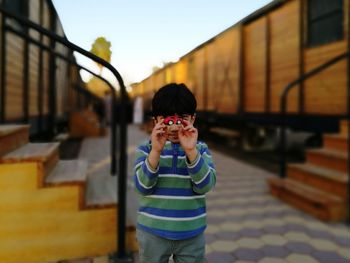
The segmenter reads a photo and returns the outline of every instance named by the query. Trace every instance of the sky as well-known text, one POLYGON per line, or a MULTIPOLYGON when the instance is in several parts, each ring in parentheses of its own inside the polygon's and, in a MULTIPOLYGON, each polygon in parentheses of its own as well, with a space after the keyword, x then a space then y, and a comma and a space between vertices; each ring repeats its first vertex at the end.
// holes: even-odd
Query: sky
MULTIPOLYGON (((152 67, 161 67, 164 62, 175 62, 193 49, 231 26, 256 10, 268 4, 272 0, 178 0, 174 1, 160 0, 64 0, 52 0, 57 11, 67 38, 72 42, 89 51, 95 39, 102 36, 111 42, 111 48, 112 52, 111 63, 119 72, 123 78, 126 85, 143 80, 152 73, 152 67)), ((85 66, 98 72, 96 65, 88 59, 76 55, 78 62, 85 66)), ((105 69, 102 75, 116 83, 111 75, 105 69)), ((90 75, 82 73, 83 80, 87 81, 90 75)))

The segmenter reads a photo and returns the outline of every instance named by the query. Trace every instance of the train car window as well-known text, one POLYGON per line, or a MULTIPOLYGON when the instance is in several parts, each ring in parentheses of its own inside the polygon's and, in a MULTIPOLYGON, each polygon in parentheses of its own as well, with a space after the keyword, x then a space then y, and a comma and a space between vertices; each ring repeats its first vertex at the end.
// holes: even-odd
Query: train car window
POLYGON ((308 46, 311 47, 325 44, 339 40, 344 39, 344 29, 343 25, 344 15, 344 0, 308 0, 308 16, 307 20, 308 24, 308 46))
MULTIPOLYGON (((4 0, 2 4, 3 7, 10 12, 22 16, 26 18, 28 17, 28 2, 30 1, 24 0, 4 0)), ((24 26, 19 23, 18 22, 11 19, 7 19, 7 24, 13 27, 18 30, 24 30, 24 26)))

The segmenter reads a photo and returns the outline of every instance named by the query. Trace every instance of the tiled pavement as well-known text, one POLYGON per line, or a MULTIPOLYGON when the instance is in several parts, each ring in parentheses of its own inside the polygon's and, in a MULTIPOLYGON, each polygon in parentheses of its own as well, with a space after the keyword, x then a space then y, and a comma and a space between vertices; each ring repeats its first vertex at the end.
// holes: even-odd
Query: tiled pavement
MULTIPOLYGON (((212 151, 217 170, 217 183, 215 189, 207 195, 208 217, 208 227, 206 231, 206 259, 207 263, 258 262, 276 263, 281 262, 296 262, 300 263, 317 262, 326 262, 335 263, 350 262, 350 228, 344 224, 330 224, 324 223, 285 204, 269 194, 265 178, 275 175, 261 169, 236 160, 218 152, 212 151)), ((109 162, 109 145, 108 138, 102 139, 88 139, 84 141, 81 158, 89 159, 91 161, 89 178, 96 181, 97 188, 110 198, 116 198, 114 185, 107 175, 103 175, 100 171, 108 172, 109 162), (104 179, 99 181, 99 177, 104 179)), ((143 140, 147 138, 147 134, 141 131, 135 126, 129 126, 128 132, 129 140, 128 175, 132 177, 132 164, 134 159, 133 154, 136 146, 143 140)), ((134 201, 129 206, 129 217, 134 218, 136 207, 134 201)), ((129 196, 133 197, 132 187, 129 187, 129 196)), ((99 262, 108 262, 106 258, 99 258, 99 262)), ((135 198, 128 198, 129 201, 135 198)))

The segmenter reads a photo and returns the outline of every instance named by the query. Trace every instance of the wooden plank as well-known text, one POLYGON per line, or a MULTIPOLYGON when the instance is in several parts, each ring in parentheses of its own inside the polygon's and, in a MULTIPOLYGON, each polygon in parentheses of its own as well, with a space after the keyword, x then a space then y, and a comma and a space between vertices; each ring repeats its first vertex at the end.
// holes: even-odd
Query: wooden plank
POLYGON ((30 161, 43 161, 48 160, 51 155, 58 149, 59 145, 59 143, 29 143, 24 146, 6 155, 1 158, 1 162, 9 162, 30 161))
MULTIPOLYGON (((57 187, 53 187, 31 190, 24 188, 18 184, 13 188, 2 189, 0 194, 2 202, 0 204, 0 213, 7 213, 16 214, 20 213, 24 214, 31 213, 36 213, 40 214, 46 211, 78 211, 82 208, 79 204, 80 195, 80 188, 74 185, 57 187)), ((35 182, 34 178, 28 177, 35 182)))
POLYGON ((12 134, 25 130, 26 131, 30 130, 29 129, 29 125, 24 125, 12 124, 9 124, 5 125, 0 125, 0 137, 1 137, 12 134))
POLYGON ((345 219, 347 215, 346 203, 338 197, 332 195, 304 185, 287 178, 282 180, 278 178, 269 178, 268 181, 271 193, 286 202, 318 218, 322 220, 329 221, 340 221, 345 219))
POLYGON ((340 123, 340 134, 344 135, 348 135, 349 125, 349 121, 345 120, 341 120, 340 123))
POLYGON ((178 83, 186 83, 187 77, 187 61, 184 59, 182 59, 176 63, 175 66, 175 82, 178 83))
POLYGON ((338 151, 324 148, 324 149, 311 150, 307 150, 306 154, 307 156, 307 163, 313 164, 322 167, 330 169, 333 169, 337 171, 344 172, 344 173, 348 172, 348 154, 345 152, 338 151))
POLYGON ((234 27, 216 38, 215 42, 216 54, 217 55, 214 63, 215 69, 215 81, 214 79, 215 87, 209 87, 215 89, 215 98, 208 97, 215 101, 215 105, 214 108, 220 113, 237 113, 239 96, 239 55, 240 31, 238 27, 234 27))
MULTIPOLYGON (((270 43, 271 65, 270 63, 271 71, 270 81, 271 85, 270 93, 271 105, 271 111, 276 112, 280 112, 280 96, 283 89, 292 81, 293 81, 299 77, 299 59, 300 31, 299 33, 300 28, 299 23, 300 23, 299 12, 300 5, 299 1, 290 1, 277 10, 273 11, 269 14, 270 24, 270 43)), ((288 97, 288 112, 296 112, 298 108, 298 87, 291 91, 288 97)))
POLYGON ((18 163, 14 164, 0 164, 0 193, 7 190, 12 189, 12 190, 17 189, 17 191, 27 191, 37 189, 38 186, 37 181, 38 167, 36 163, 18 163))
MULTIPOLYGON (((329 68, 306 81, 305 84, 305 110, 307 113, 318 114, 346 114, 347 110, 347 64, 345 60, 343 60, 335 64, 329 68)), ((305 51, 305 68, 306 72, 311 70, 340 54, 344 53, 347 49, 346 41, 336 42, 318 47, 310 48, 305 51)))
POLYGON ((39 1, 41 0, 31 0, 29 6, 29 16, 30 20, 38 24, 40 24, 39 17, 39 12, 40 8, 39 1))
POLYGON ((323 137, 324 147, 331 149, 337 150, 345 152, 349 151, 348 150, 348 136, 346 135, 341 134, 337 135, 325 134, 323 137))
POLYGON ((0 126, 1 131, 0 138, 0 157, 10 152, 15 150, 29 142, 29 127, 25 126, 23 126, 20 128, 14 128, 12 129, 11 127, 16 125, 4 125, 10 127, 7 129, 2 126, 0 126))
POLYGON ((206 58, 205 59, 206 54, 205 47, 202 48, 194 52, 194 64, 195 62, 194 69, 194 79, 192 79, 192 83, 190 84, 192 92, 193 92, 196 98, 197 102, 197 110, 204 110, 204 70, 206 58))
POLYGON ((244 101, 244 110, 247 112, 264 112, 265 106, 265 96, 266 88, 265 90, 266 78, 265 74, 266 58, 266 44, 267 40, 266 29, 267 23, 266 16, 245 26, 243 31, 245 44, 244 49, 244 92, 245 96, 244 101))
POLYGON ((45 180, 46 184, 55 185, 60 185, 76 183, 81 183, 85 184, 86 183, 87 173, 87 162, 83 160, 65 160, 63 161, 59 161, 57 165, 56 166, 45 180))
POLYGON ((327 192, 345 199, 348 195, 347 190, 347 186, 348 178, 347 173, 344 173, 319 167, 309 164, 303 164, 301 165, 288 165, 288 177, 296 180, 320 190, 327 192))
POLYGON ((217 56, 217 44, 215 40, 214 41, 208 44, 207 47, 207 74, 206 95, 206 110, 209 111, 215 111, 218 101, 216 100, 220 99, 216 96, 218 88, 217 77, 217 67, 216 69, 218 57, 217 56))
POLYGON ((24 40, 20 37, 14 34, 8 34, 7 37, 7 44, 8 44, 10 48, 7 49, 7 53, 8 51, 10 55, 11 54, 16 51, 22 51, 23 49, 24 40))

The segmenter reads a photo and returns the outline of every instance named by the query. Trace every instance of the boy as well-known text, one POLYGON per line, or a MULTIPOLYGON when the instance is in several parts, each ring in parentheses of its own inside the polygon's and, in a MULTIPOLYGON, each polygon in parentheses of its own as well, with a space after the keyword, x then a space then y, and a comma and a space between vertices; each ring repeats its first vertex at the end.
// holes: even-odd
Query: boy
POLYGON ((140 251, 140 263, 167 263, 172 254, 174 262, 203 263, 205 254, 205 241, 203 233, 206 227, 205 193, 209 191, 216 183, 216 173, 209 150, 205 143, 197 142, 198 132, 193 126, 195 119, 196 99, 189 89, 183 84, 176 84, 172 83, 165 86, 156 92, 152 101, 152 109, 155 125, 152 131, 150 141, 139 146, 136 153, 134 182, 136 190, 139 194, 140 207, 138 212, 137 235, 140 251))

